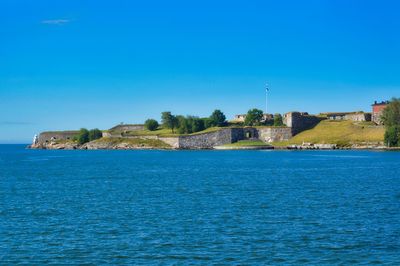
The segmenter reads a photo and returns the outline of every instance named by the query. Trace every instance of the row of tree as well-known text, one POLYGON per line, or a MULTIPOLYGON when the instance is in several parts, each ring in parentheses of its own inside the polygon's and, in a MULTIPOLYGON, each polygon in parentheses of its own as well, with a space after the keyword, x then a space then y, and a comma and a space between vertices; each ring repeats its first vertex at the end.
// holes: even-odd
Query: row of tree
POLYGON ((281 114, 275 114, 272 122, 264 118, 264 115, 262 110, 258 109, 252 109, 247 112, 244 123, 244 125, 249 126, 274 125, 272 126, 283 126, 283 119, 281 114))
POLYGON ((385 144, 389 147, 400 147, 400 98, 393 98, 386 108, 384 110, 382 116, 382 120, 386 128, 385 135, 384 140, 385 138, 385 144))
MULTIPOLYGON (((145 128, 151 131, 157 130, 161 126, 164 128, 171 129, 172 133, 187 134, 198 132, 206 129, 212 127, 222 127, 227 125, 226 117, 224 113, 219 110, 215 110, 210 116, 205 118, 201 118, 194 116, 190 116, 174 115, 170 112, 163 112, 161 115, 161 125, 154 119, 149 119, 145 121, 145 128)), ((247 126, 260 126, 264 125, 275 126, 283 126, 283 119, 281 114, 275 114, 272 121, 264 119, 263 111, 258 109, 250 109, 247 114, 245 120, 243 124, 247 126)))
POLYGON ((85 128, 81 128, 79 132, 75 137, 74 139, 81 145, 90 141, 92 141, 98 139, 102 137, 102 131, 96 128, 94 129, 89 130, 85 128))
MULTIPOLYGON (((179 134, 188 134, 201 131, 211 127, 219 126, 220 127, 227 125, 226 117, 223 112, 219 110, 215 110, 209 117, 205 118, 201 118, 194 116, 190 116, 174 115, 170 112, 162 112, 161 119, 163 128, 171 129, 174 134, 176 129, 179 134)), ((152 130, 156 129, 155 124, 156 120, 148 119, 145 124, 147 129, 152 130)))

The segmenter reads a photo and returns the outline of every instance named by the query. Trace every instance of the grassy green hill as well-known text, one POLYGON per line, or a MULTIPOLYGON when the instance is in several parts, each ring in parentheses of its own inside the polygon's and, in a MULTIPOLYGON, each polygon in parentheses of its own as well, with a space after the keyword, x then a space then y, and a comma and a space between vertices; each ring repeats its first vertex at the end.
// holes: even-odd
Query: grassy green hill
MULTIPOLYGON (((201 131, 190 134, 184 134, 172 133, 171 129, 165 129, 161 128, 154 131, 150 131, 146 129, 144 130, 140 130, 130 131, 122 133, 123 136, 150 136, 169 137, 173 137, 189 135, 194 135, 212 132, 218 131, 224 128, 225 127, 212 127, 201 131)), ((118 134, 122 132, 115 131, 110 133, 116 133, 118 134)), ((175 132, 177 131, 176 129, 175 132)))
POLYGON ((337 144, 343 146, 353 144, 369 142, 370 143, 383 142, 385 129, 379 126, 375 126, 373 123, 367 122, 338 121, 337 121, 323 120, 317 126, 312 129, 304 131, 295 136, 289 142, 276 143, 276 145, 301 144, 304 142, 337 144))

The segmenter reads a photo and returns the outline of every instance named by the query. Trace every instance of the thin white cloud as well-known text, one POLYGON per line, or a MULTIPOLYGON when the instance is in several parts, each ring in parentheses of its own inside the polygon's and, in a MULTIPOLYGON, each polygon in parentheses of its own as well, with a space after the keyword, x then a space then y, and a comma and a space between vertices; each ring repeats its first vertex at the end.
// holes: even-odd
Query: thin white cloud
POLYGON ((32 125, 34 124, 30 122, 16 121, 0 121, 0 125, 8 126, 9 124, 9 126, 14 125, 18 126, 23 125, 32 125))
POLYGON ((41 21, 42 24, 53 25, 64 25, 72 21, 68 19, 53 19, 51 20, 45 20, 41 21))

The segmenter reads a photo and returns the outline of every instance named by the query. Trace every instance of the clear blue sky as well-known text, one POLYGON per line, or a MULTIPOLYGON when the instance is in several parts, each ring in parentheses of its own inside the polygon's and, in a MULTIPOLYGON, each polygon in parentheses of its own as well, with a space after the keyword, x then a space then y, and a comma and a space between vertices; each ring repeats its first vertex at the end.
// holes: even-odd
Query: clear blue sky
POLYGON ((267 81, 271 85, 269 111, 282 113, 295 110, 312 112, 369 110, 372 100, 385 100, 400 94, 400 1, 337 1, 150 1, 53 0, 41 1, 1 0, 0 5, 0 143, 29 143, 34 134, 46 130, 77 129, 81 127, 107 129, 120 122, 141 123, 147 118, 159 118, 160 112, 169 110, 177 114, 207 116, 216 108, 223 110, 230 119, 236 113, 244 113, 251 107, 264 108, 264 86, 267 81))

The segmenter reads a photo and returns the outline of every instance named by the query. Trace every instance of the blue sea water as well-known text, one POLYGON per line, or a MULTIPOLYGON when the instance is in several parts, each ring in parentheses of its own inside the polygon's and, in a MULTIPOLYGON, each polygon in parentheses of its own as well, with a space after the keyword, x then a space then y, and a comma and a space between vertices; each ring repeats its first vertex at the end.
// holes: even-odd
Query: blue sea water
POLYGON ((0 145, 0 265, 30 264, 139 265, 207 265, 211 264, 230 265, 380 265, 400 265, 400 152, 344 151, 305 151, 301 152, 277 151, 72 151, 26 150, 22 145, 0 145))

